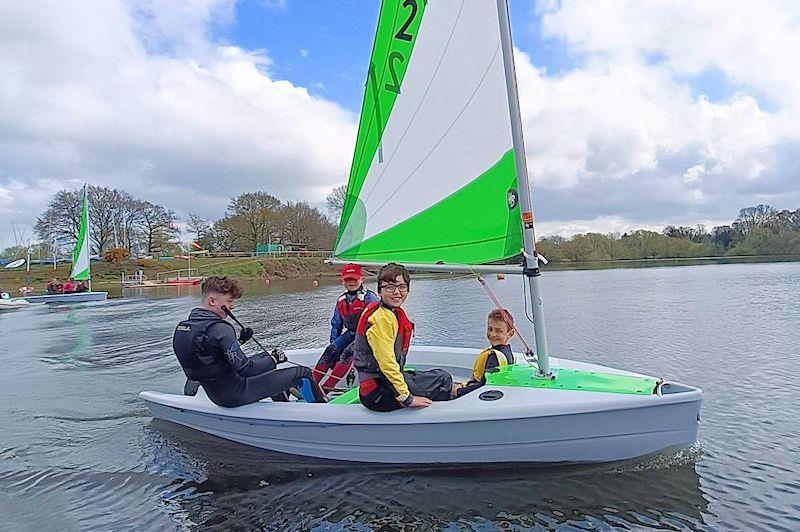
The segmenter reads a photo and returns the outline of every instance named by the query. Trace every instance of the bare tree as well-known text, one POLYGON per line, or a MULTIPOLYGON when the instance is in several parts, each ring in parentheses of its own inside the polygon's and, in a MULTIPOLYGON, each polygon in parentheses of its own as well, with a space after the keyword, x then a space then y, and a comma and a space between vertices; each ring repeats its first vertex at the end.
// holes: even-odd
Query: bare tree
POLYGON ((775 233, 786 230, 800 229, 800 209, 793 211, 784 209, 776 213, 770 220, 766 221, 764 225, 770 227, 775 233))
POLYGON ((225 219, 237 218, 238 222, 233 223, 243 231, 242 238, 236 239, 247 247, 249 251, 254 251, 258 244, 267 242, 278 238, 279 234, 281 201, 277 198, 264 192, 259 191, 243 194, 232 199, 228 207, 225 219))
MULTIPOLYGON (((116 246, 130 249, 135 248, 149 222, 145 221, 143 211, 144 207, 163 209, 157 206, 139 201, 123 190, 111 189, 104 187, 88 186, 90 225, 90 242, 93 253, 101 253, 110 247, 116 246)), ((38 217, 34 230, 40 238, 48 242, 58 241, 72 248, 78 236, 83 200, 82 189, 73 191, 63 190, 55 194, 44 213, 38 217)))
POLYGON ((210 225, 207 221, 196 214, 190 213, 187 220, 187 228, 193 235, 193 239, 197 241, 201 240, 211 229, 210 225))
POLYGON ((146 207, 147 203, 137 200, 123 191, 120 195, 120 204, 118 205, 116 218, 114 224, 114 231, 117 235, 117 246, 133 251, 136 251, 141 235, 144 222, 143 215, 143 211, 146 207))
POLYGON ((746 235, 755 228, 769 223, 774 218, 777 213, 776 209, 766 204, 760 204, 756 206, 744 208, 740 210, 739 215, 735 222, 739 224, 744 235, 746 235))
POLYGON ((58 240, 72 243, 77 240, 81 216, 81 199, 79 191, 71 191, 63 190, 56 193, 49 203, 44 213, 38 217, 34 227, 35 232, 40 239, 48 241, 58 240))
POLYGON ((174 212, 161 206, 152 204, 148 202, 141 202, 140 214, 141 218, 141 226, 143 239, 147 253, 159 252, 179 234, 179 228, 175 225, 177 218, 174 212))
POLYGON ((196 214, 190 213, 187 222, 187 228, 193 236, 193 240, 201 245, 205 249, 214 249, 214 232, 210 223, 196 214))
POLYGON ((347 195, 347 188, 345 184, 334 188, 332 190, 326 198, 326 202, 328 210, 332 217, 338 220, 341 216, 347 195))
POLYGON ((224 251, 252 251, 253 247, 251 241, 245 236, 247 231, 246 223, 242 217, 236 216, 229 216, 215 222, 212 229, 212 234, 214 247, 224 251))
POLYGON ((302 244, 315 249, 331 249, 336 235, 336 229, 322 213, 305 202, 292 203, 288 202, 282 211, 283 225, 282 234, 285 242, 289 242, 297 244, 302 244))

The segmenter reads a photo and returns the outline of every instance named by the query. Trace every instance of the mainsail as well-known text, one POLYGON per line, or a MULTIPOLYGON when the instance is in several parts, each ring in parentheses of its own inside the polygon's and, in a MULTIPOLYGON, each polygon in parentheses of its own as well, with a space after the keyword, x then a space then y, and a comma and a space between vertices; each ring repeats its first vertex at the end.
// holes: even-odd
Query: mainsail
POLYGON ((73 264, 70 277, 78 281, 90 280, 91 276, 90 269, 89 235, 88 233, 89 221, 88 194, 86 186, 84 186, 84 194, 81 219, 78 237, 73 256, 73 264))
POLYGON ((335 251, 337 258, 358 261, 401 261, 412 263, 483 264, 519 255, 523 247, 520 198, 497 0, 383 0, 368 74, 356 145, 335 251))

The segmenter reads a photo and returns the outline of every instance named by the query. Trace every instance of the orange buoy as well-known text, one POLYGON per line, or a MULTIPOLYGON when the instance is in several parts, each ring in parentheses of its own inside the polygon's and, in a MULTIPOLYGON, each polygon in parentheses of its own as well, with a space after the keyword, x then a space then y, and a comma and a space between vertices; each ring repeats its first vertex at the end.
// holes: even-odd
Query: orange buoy
POLYGON ((312 286, 317 287, 319 283, 316 279, 312 281, 312 286))
POLYGON ((265 276, 264 281, 266 285, 269 285, 271 281, 269 277, 267 276, 265 276))

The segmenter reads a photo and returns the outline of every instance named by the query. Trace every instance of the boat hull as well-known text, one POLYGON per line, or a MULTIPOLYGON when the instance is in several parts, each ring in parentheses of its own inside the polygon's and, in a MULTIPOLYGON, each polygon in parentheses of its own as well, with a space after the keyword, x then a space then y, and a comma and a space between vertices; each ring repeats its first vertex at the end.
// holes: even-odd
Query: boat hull
POLYGON ((30 303, 36 304, 45 303, 75 303, 107 300, 108 292, 81 292, 79 293, 55 294, 50 294, 31 296, 26 296, 22 298, 30 303))
POLYGON ((15 298, 17 299, 0 299, 0 311, 14 310, 27 307, 29 303, 23 299, 15 298))
MULTIPOLYGON (((361 462, 411 464, 440 463, 496 463, 513 462, 544 463, 617 461, 651 454, 665 449, 690 445, 696 440, 702 396, 700 389, 679 385, 679 393, 646 396, 494 386, 487 385, 484 389, 455 401, 437 403, 426 409, 379 413, 369 411, 358 404, 347 405, 261 402, 232 409, 217 407, 202 392, 194 397, 147 392, 140 394, 154 416, 229 440, 273 451, 325 459, 361 462), (480 393, 490 389, 502 392, 504 397, 493 401, 481 400, 480 393)), ((445 348, 418 348, 416 358, 439 362, 454 369, 456 374, 468 370, 467 360, 478 350, 449 350, 445 348), (464 364, 454 365, 456 351, 462 354, 464 364)), ((561 368, 573 364, 595 368, 603 367, 559 360, 561 368)))

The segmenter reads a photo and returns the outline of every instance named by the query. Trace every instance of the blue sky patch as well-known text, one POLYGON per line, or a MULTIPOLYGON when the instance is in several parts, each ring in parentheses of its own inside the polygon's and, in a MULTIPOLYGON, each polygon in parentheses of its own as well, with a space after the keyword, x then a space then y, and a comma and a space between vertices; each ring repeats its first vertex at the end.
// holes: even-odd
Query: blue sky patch
MULTIPOLYGON (((318 1, 288 1, 281 7, 259 0, 245 0, 237 4, 235 23, 215 30, 217 39, 250 50, 265 50, 273 63, 270 69, 272 78, 288 80, 296 85, 306 87, 313 94, 336 102, 355 112, 359 112, 363 95, 362 89, 366 76, 380 5, 379 1, 352 0, 318 1)), ((525 0, 511 0, 510 5, 515 45, 532 56, 533 65, 546 68, 549 75, 556 75, 577 66, 563 44, 556 40, 542 38, 532 2, 525 0)))

